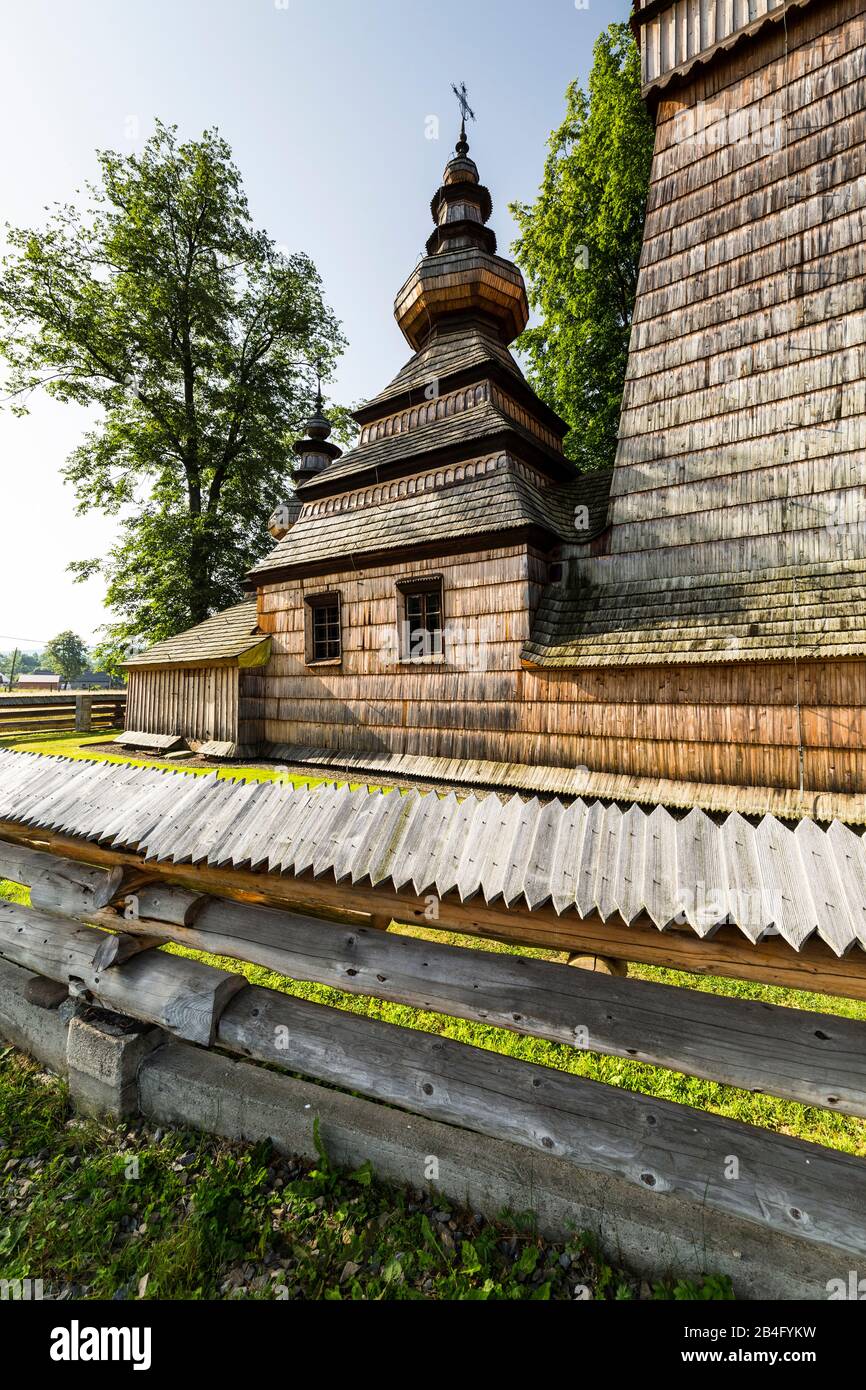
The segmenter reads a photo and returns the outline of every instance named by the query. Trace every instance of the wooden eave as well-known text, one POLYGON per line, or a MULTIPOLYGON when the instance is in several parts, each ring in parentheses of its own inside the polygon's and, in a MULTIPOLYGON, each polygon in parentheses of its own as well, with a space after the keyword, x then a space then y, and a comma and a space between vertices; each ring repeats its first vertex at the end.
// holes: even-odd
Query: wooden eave
MULTIPOLYGON (((790 10, 803 8, 808 5, 819 3, 819 0, 788 0, 785 4, 757 18, 747 25, 659 77, 642 86, 641 94, 653 114, 664 93, 675 90, 692 80, 698 70, 710 68, 724 55, 729 55, 745 42, 756 37, 771 26, 785 22, 790 10)), ((648 4, 633 13, 630 20, 633 31, 640 43, 640 28, 661 12, 674 6, 677 0, 649 0, 648 4)))
POLYGON ((507 427, 488 434, 427 451, 387 464, 371 462, 368 467, 359 466, 350 473, 342 473, 329 478, 329 469, 298 487, 297 493, 305 501, 346 492, 449 464, 470 461, 481 453, 510 452, 524 461, 533 464, 554 482, 570 481, 575 475, 574 465, 563 455, 558 455, 530 436, 529 432, 507 427))
POLYGON ((243 588, 252 593, 263 587, 293 579, 357 571, 441 556, 471 554, 479 551, 500 549, 523 543, 535 546, 543 551, 550 551, 562 545, 562 539, 552 530, 541 526, 521 524, 511 528, 503 528, 432 541, 422 545, 414 544, 367 551, 358 551, 322 559, 281 565, 265 570, 258 570, 246 577, 243 588))

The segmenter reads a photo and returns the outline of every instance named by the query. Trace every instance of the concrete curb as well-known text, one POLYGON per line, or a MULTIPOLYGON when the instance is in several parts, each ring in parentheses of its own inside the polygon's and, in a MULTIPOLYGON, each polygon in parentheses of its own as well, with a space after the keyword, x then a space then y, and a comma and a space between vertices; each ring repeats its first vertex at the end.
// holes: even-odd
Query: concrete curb
POLYGON ((314 1158, 313 1125, 317 1117, 328 1156, 339 1166, 356 1167, 368 1160, 381 1178, 437 1191, 493 1218, 504 1210, 534 1213, 542 1235, 560 1239, 581 1230, 593 1231, 609 1259, 643 1276, 729 1274, 738 1297, 777 1300, 827 1298, 827 1280, 848 1277, 850 1257, 827 1247, 771 1233, 753 1223, 721 1215, 693 1203, 668 1198, 517 1145, 398 1110, 185 1043, 167 1041, 159 1030, 127 1021, 79 1016, 74 1007, 46 1008, 25 1001, 24 992, 32 973, 0 960, 0 1035, 69 1080, 74 1102, 88 1113, 129 1116, 140 1111, 150 1122, 212 1133, 233 1140, 271 1140, 279 1151, 314 1158))

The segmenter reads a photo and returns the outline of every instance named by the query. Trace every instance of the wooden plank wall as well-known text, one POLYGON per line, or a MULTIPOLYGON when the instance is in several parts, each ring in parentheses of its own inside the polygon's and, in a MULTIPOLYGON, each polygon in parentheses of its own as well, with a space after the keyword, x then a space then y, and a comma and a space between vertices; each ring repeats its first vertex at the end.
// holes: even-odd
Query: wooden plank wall
POLYGON ((129 670, 126 728, 162 734, 174 734, 189 739, 237 742, 239 719, 239 672, 236 666, 212 666, 198 668, 134 667, 129 670))
POLYGON ((593 578, 739 571, 769 565, 820 563, 866 555, 866 352, 866 0, 837 0, 803 9, 695 73, 658 107, 655 154, 612 497, 610 556, 593 564, 593 578))
POLYGON ((240 749, 258 749, 265 737, 265 696, 267 667, 261 666, 239 670, 238 712, 237 742, 240 749))
MULTIPOLYGON (((649 85, 671 71, 687 63, 784 4, 787 0, 671 0, 670 4, 651 17, 643 27, 641 49, 643 84, 649 85)), ((642 0, 638 9, 646 8, 646 0, 642 0)))
POLYGON ((269 586, 260 592, 260 626, 273 635, 273 655, 264 675, 248 672, 258 683, 250 708, 263 713, 260 728, 269 743, 575 767, 640 776, 753 786, 798 787, 802 735, 804 786, 817 791, 860 791, 866 782, 865 661, 790 662, 651 668, 532 671, 521 667, 520 652, 546 572, 542 557, 522 546, 501 552, 330 575, 269 586), (397 580, 433 573, 443 574, 445 619, 470 635, 477 623, 488 639, 478 653, 446 643, 446 662, 432 665, 408 665, 393 661, 397 580), (339 666, 305 666, 303 614, 304 594, 340 592, 345 656, 339 666), (492 609, 495 617, 485 629, 484 615, 492 609))

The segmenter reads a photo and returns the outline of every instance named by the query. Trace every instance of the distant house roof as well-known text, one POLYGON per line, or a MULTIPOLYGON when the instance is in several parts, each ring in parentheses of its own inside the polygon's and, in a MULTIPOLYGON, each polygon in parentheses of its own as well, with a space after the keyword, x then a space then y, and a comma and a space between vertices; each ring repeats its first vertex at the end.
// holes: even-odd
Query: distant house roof
POLYGON ((41 671, 22 673, 16 678, 16 684, 20 686, 28 685, 39 686, 59 686, 61 681, 60 675, 56 673, 41 671))
POLYGON ((256 602, 252 598, 212 616, 197 626, 157 643, 146 651, 129 659, 124 665, 131 669, 160 665, 195 666, 206 664, 229 664, 267 643, 270 639, 258 629, 256 602))
POLYGON ((73 684, 86 685, 93 685, 103 687, 110 687, 113 680, 112 676, 108 672, 102 671, 95 671, 88 669, 76 676, 73 684))

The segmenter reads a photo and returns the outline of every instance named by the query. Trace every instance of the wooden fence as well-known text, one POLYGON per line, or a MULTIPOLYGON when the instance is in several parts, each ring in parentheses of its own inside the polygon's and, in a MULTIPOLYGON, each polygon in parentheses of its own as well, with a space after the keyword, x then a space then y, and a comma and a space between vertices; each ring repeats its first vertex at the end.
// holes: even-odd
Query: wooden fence
MULTIPOLYGON (((866 1255, 866 1166, 861 1159, 670 1102, 658 1100, 472 1046, 246 984, 242 976, 158 950, 166 942, 259 965, 297 980, 490 1024, 571 1047, 627 1058, 857 1116, 866 1116, 866 1023, 580 970, 557 964, 385 933, 391 914, 362 912, 367 903, 348 885, 328 917, 254 902, 253 881, 267 894, 280 874, 222 869, 144 859, 129 852, 66 837, 74 858, 47 832, 6 822, 0 828, 0 876, 30 886, 31 906, 0 902, 0 956, 107 1008, 159 1026, 178 1039, 229 1051, 408 1111, 545 1153, 664 1196, 698 1202, 714 1211, 851 1255, 866 1255), (737 1156, 739 1178, 730 1180, 730 1155, 737 1156)), ((507 911, 525 919, 531 910, 517 904, 507 911)))
POLYGON ((91 731, 110 730, 123 727, 126 702, 126 691, 80 692, 5 696, 0 696, 0 738, 18 733, 65 731, 91 731))

